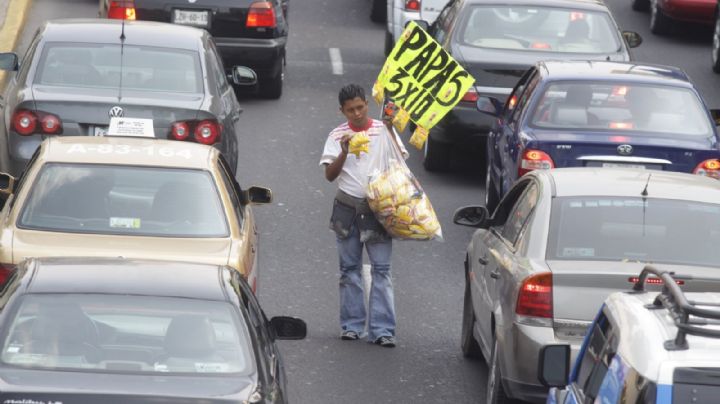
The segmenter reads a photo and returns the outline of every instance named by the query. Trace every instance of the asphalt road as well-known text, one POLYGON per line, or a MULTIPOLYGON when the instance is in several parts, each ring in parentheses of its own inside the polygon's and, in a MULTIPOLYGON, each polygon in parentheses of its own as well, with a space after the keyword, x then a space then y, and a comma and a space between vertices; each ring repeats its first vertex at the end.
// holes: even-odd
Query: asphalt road
MULTIPOLYGON (((383 26, 369 22, 370 1, 364 0, 291 0, 289 19, 291 25, 286 82, 283 96, 277 102, 243 98, 245 132, 240 135, 240 159, 238 178, 242 186, 254 184, 272 187, 275 198, 273 205, 256 207, 261 240, 259 297, 268 315, 296 315, 306 320, 310 331, 307 340, 281 343, 288 375, 291 401, 298 403, 332 402, 419 403, 432 402, 483 403, 487 369, 481 362, 465 360, 460 353, 459 340, 463 285, 462 262, 472 229, 455 226, 450 221, 456 207, 483 201, 483 185, 477 169, 466 157, 453 173, 429 174, 422 169, 420 153, 413 149, 408 163, 429 195, 443 225, 444 243, 396 242, 393 262, 399 346, 389 350, 362 342, 340 342, 338 325, 337 260, 334 237, 327 227, 335 185, 326 182, 318 162, 327 133, 343 120, 337 106, 337 91, 344 83, 357 82, 369 89, 383 62, 383 26), (334 75, 329 51, 338 48, 342 63, 334 75)), ((607 0, 621 28, 634 30, 642 34, 646 42, 634 52, 637 60, 681 66, 691 75, 711 107, 720 107, 720 77, 710 70, 710 31, 682 25, 681 35, 661 38, 649 34, 647 13, 632 12, 629 0, 607 0)), ((38 25, 50 17, 95 17, 97 2, 93 0, 35 0, 18 50, 24 50, 38 25)), ((373 115, 377 116, 378 108, 373 105, 373 115)))

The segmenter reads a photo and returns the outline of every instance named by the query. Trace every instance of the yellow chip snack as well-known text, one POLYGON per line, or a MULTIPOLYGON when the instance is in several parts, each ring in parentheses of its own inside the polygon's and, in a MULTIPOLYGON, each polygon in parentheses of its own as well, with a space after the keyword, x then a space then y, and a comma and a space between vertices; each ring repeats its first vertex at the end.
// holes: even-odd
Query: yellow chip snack
POLYGON ((396 115, 393 119, 392 122, 394 126, 399 132, 403 132, 407 125, 410 118, 409 113, 400 107, 396 115))
POLYGON ((428 130, 422 127, 418 126, 413 133, 409 141, 409 143, 416 147, 418 150, 422 149, 427 139, 428 135, 428 130))
POLYGON ((361 152, 369 153, 369 146, 370 140, 368 136, 365 132, 359 132, 352 136, 349 142, 349 148, 348 152, 354 154, 359 157, 361 152))
POLYGON ((382 105, 384 100, 384 88, 380 83, 380 81, 376 81, 373 86, 372 89, 372 96, 375 101, 378 105, 382 105))

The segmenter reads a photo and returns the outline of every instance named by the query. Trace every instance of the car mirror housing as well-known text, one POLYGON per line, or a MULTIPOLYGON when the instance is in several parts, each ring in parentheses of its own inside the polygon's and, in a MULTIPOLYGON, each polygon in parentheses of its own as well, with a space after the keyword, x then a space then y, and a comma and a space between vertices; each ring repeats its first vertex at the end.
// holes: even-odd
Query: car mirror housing
POLYGON ((18 70, 18 56, 14 53, 11 52, 7 53, 0 53, 0 70, 7 71, 14 71, 18 70))
POLYGON ((14 191, 14 187, 16 180, 16 178, 9 174, 0 172, 0 194, 11 195, 14 191))
POLYGON ((406 28, 408 24, 412 21, 425 31, 428 32, 429 32, 429 28, 430 26, 428 22, 424 20, 411 20, 407 22, 406 21, 405 28, 406 28))
POLYGON ((307 324, 301 319, 293 317, 281 316, 277 316, 270 319, 270 325, 274 331, 276 339, 287 340, 297 340, 304 339, 307 334, 307 324))
POLYGON ((258 81, 256 72, 252 69, 244 66, 233 66, 232 71, 231 79, 234 84, 240 86, 252 86, 256 85, 258 81))
POLYGON ((479 96, 477 101, 476 106, 479 112, 487 114, 496 117, 500 117, 503 107, 503 103, 496 98, 487 96, 479 96))
POLYGON ((489 216, 488 211, 484 206, 466 206, 456 210, 453 216, 453 221, 455 224, 473 227, 484 227, 489 216))
POLYGON ((244 198, 248 203, 255 204, 267 204, 272 202, 272 191, 267 188, 255 186, 250 186, 245 192, 244 198))
POLYGON ((632 31, 624 31, 623 30, 622 35, 625 40, 630 48, 634 48, 640 46, 640 45, 643 41, 643 40, 640 34, 636 32, 632 31))
POLYGON ((539 380, 545 387, 566 387, 570 368, 570 346, 566 344, 561 345, 547 345, 541 348, 540 354, 538 374, 539 380))

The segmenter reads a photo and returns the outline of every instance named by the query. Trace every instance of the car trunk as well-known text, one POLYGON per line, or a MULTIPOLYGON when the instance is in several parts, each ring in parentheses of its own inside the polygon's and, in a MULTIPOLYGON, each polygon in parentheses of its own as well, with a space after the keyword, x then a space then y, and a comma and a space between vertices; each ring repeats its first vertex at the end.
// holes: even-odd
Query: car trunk
POLYGON ((551 157, 556 167, 629 167, 675 171, 691 173, 703 160, 718 157, 718 152, 707 138, 698 138, 694 140, 687 137, 681 138, 675 134, 666 134, 640 135, 610 134, 606 132, 580 133, 549 131, 533 131, 530 135, 538 141, 529 141, 527 148, 543 150, 551 157), (628 153, 626 147, 623 154, 618 147, 622 145, 630 145, 632 150, 628 153))
MULTIPOLYGON (((555 319, 582 321, 592 321, 604 301, 612 292, 621 291, 630 291, 633 284, 629 279, 638 276, 644 267, 644 263, 634 262, 600 261, 573 261, 551 260, 547 262, 552 272, 553 280, 553 307, 555 319)), ((680 275, 693 276, 698 278, 716 276, 718 272, 716 268, 660 264, 659 269, 673 271, 680 275)), ((683 280, 681 287, 685 292, 701 292, 716 291, 720 285, 717 281, 698 279, 694 280, 683 280)), ((655 285, 647 284, 646 290, 660 292, 661 285, 655 285)))
MULTIPOLYGON (((152 119, 156 138, 167 138, 171 123, 178 121, 196 119, 204 98, 203 94, 195 94, 137 91, 123 91, 121 101, 118 100, 119 91, 115 89, 77 89, 62 87, 33 85, 34 110, 56 114, 62 121, 64 135, 102 135, 109 125, 111 108, 118 106, 123 109, 123 117, 152 119)), ((24 105, 20 107, 28 108, 30 106, 24 105)))

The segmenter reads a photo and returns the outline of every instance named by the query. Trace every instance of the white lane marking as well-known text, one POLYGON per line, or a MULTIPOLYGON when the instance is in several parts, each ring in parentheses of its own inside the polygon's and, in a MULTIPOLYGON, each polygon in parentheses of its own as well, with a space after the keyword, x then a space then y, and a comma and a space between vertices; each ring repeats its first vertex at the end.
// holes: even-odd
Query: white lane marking
POLYGON ((332 70, 333 75, 343 75, 343 65, 342 60, 341 53, 339 48, 329 48, 329 54, 331 62, 332 70))

